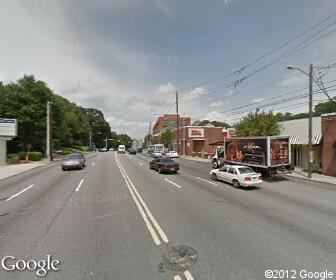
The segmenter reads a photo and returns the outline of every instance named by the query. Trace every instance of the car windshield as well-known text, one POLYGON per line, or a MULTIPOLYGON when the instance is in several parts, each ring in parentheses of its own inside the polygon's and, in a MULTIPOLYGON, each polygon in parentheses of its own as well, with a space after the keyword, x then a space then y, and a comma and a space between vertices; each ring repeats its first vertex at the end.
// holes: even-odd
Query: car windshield
POLYGON ((254 171, 249 167, 241 167, 239 168, 238 169, 239 173, 242 174, 254 173, 254 171))
POLYGON ((161 159, 160 162, 163 163, 175 163, 175 161, 171 159, 165 158, 163 159, 161 159))
POLYGON ((72 154, 67 156, 66 157, 65 159, 67 160, 72 159, 81 159, 82 158, 80 154, 72 154))

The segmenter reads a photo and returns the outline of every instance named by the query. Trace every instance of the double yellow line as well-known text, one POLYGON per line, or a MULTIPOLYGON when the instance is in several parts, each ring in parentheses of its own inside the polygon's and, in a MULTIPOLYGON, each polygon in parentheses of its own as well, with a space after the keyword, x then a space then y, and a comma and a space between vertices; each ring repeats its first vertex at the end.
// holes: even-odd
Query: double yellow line
POLYGON ((124 179, 134 201, 147 227, 147 228, 151 235, 155 244, 158 246, 164 243, 168 243, 168 239, 166 235, 159 224, 150 211, 146 204, 137 190, 118 159, 117 154, 115 157, 116 163, 124 179))

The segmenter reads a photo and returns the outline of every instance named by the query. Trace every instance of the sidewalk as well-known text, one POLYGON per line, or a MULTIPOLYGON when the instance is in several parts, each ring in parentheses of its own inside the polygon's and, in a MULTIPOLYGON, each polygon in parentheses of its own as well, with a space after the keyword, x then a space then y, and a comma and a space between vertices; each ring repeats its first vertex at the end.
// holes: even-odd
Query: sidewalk
POLYGON ((38 162, 33 162, 16 164, 12 164, 8 165, 0 166, 0 180, 2 180, 19 174, 30 170, 35 168, 49 164, 49 161, 40 161, 38 162))
POLYGON ((203 162, 205 162, 210 163, 211 161, 211 159, 206 159, 198 157, 194 157, 190 156, 181 155, 180 158, 188 160, 203 162))
POLYGON ((312 174, 312 178, 310 179, 308 178, 308 174, 307 172, 295 170, 296 171, 292 171, 292 173, 287 174, 287 177, 298 178, 296 179, 306 180, 312 182, 318 182, 322 183, 335 184, 336 186, 336 177, 328 176, 320 174, 314 173, 312 174))

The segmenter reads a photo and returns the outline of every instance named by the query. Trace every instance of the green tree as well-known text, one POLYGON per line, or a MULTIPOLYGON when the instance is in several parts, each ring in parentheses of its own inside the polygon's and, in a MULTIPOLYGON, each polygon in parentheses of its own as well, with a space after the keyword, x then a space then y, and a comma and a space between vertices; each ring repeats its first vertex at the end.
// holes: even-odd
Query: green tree
POLYGON ((258 110, 255 112, 251 112, 239 122, 236 126, 237 136, 245 137, 248 136, 266 136, 277 135, 280 131, 278 123, 278 118, 274 115, 272 111, 266 112, 265 111, 259 112, 258 110))
POLYGON ((170 129, 166 129, 168 130, 162 132, 160 136, 160 143, 165 145, 165 147, 170 147, 172 143, 172 134, 170 129))
POLYGON ((216 127, 223 127, 227 128, 231 126, 230 125, 224 122, 216 121, 204 120, 198 121, 200 120, 197 120, 193 122, 193 125, 198 126, 205 126, 209 124, 211 124, 215 126, 216 127))
POLYGON ((325 102, 317 104, 315 107, 315 112, 319 115, 327 113, 332 113, 336 112, 336 100, 332 100, 332 101, 325 102))

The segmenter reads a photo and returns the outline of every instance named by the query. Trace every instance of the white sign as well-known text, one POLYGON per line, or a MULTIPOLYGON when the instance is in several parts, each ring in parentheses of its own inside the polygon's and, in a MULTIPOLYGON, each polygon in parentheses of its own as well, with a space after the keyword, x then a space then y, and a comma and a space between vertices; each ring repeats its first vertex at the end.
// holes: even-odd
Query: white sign
POLYGON ((188 132, 188 136, 192 138, 203 138, 204 136, 204 129, 202 128, 189 128, 188 132))
POLYGON ((15 119, 4 119, 0 118, 0 137, 16 137, 17 135, 17 120, 15 119))

